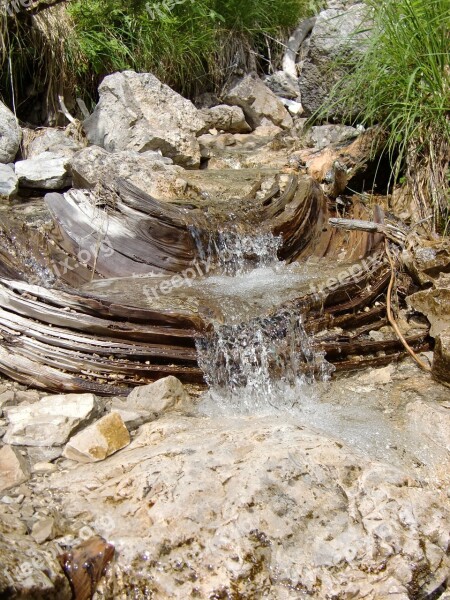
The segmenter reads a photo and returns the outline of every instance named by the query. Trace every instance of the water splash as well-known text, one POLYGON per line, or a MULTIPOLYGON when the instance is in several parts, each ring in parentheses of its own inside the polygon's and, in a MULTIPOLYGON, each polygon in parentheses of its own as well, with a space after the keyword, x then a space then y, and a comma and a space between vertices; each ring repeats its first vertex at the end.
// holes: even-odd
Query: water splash
POLYGON ((283 310, 273 316, 256 318, 244 323, 219 325, 215 322, 212 332, 207 336, 197 340, 198 362, 205 374, 205 378, 210 388, 209 397, 217 407, 244 413, 266 410, 293 408, 301 399, 302 394, 311 393, 307 389, 309 384, 316 380, 327 380, 334 368, 324 358, 324 353, 316 350, 304 328, 302 315, 283 310))
POLYGON ((275 236, 270 232, 264 232, 256 234, 245 234, 230 227, 229 229, 209 232, 206 240, 196 228, 191 228, 191 234, 195 242, 200 260, 206 263, 210 261, 216 265, 216 272, 226 275, 233 276, 246 273, 254 269, 269 266, 279 262, 277 254, 282 244, 282 236, 275 236))

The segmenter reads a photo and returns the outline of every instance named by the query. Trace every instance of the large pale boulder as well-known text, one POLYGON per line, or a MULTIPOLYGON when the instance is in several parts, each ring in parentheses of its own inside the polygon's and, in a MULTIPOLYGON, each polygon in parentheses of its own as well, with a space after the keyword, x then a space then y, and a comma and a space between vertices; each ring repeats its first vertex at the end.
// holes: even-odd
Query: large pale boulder
POLYGON ((254 129, 268 120, 270 122, 285 129, 290 129, 293 125, 292 118, 281 101, 264 83, 255 73, 251 73, 240 79, 232 83, 225 91, 223 95, 223 100, 228 104, 242 107, 245 115, 248 122, 254 129))
POLYGON ((169 415, 144 426, 129 447, 102 463, 78 465, 77 469, 52 474, 36 488, 58 497, 60 513, 88 520, 90 529, 115 543, 118 553, 114 577, 109 581, 111 598, 127 594, 137 598, 150 591, 155 598, 226 598, 237 594, 243 598, 298 598, 298 589, 315 598, 389 598, 408 599, 411 589, 434 589, 445 579, 450 563, 448 554, 450 515, 446 490, 423 484, 409 470, 374 460, 336 439, 282 414, 278 417, 196 418, 169 415))
POLYGON ((194 105, 167 86, 163 84, 151 73, 136 73, 132 71, 125 71, 105 77, 99 88, 99 102, 93 113, 83 123, 88 138, 91 143, 102 147, 111 152, 130 150, 141 152, 149 150, 160 150, 163 155, 173 159, 174 163, 187 167, 198 168, 200 161, 200 151, 196 137, 197 132, 204 128, 204 123, 194 105))
POLYGON ((21 139, 21 130, 14 114, 0 101, 0 163, 8 163, 13 162, 18 151, 21 139))
POLYGON ((21 187, 28 188, 50 190, 59 190, 70 186, 72 181, 71 175, 68 166, 69 160, 67 156, 58 154, 53 152, 44 152, 29 159, 19 161, 15 163, 15 172, 21 187))
POLYGON ((62 446, 81 423, 87 423, 95 416, 97 408, 97 400, 93 394, 72 394, 49 396, 33 404, 23 404, 16 407, 3 408, 10 424, 3 440, 8 444, 31 446, 62 446))
MULTIPOLYGON (((370 17, 366 5, 362 3, 349 7, 345 10, 341 8, 331 8, 323 11, 318 15, 308 43, 308 51, 299 78, 299 85, 304 113, 307 117, 314 114, 328 97, 333 86, 346 73, 345 68, 339 65, 339 61, 346 60, 360 56, 365 51, 367 40, 369 36, 367 29, 370 25, 370 17)), ((341 108, 335 106, 330 114, 339 115, 341 108)))

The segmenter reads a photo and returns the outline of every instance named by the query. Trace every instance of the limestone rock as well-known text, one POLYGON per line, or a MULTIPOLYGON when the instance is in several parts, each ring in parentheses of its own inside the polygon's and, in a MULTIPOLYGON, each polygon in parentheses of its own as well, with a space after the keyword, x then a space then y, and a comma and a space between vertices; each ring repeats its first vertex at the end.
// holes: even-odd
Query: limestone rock
POLYGON ((10 423, 4 439, 7 444, 31 446, 62 446, 76 428, 95 416, 97 405, 95 395, 90 394, 72 394, 49 396, 34 404, 24 405, 3 409, 10 423))
POLYGON ((18 179, 12 167, 8 165, 0 163, 0 197, 8 198, 15 195, 17 193, 19 184, 18 179))
POLYGON ((69 583, 60 566, 56 557, 60 551, 57 546, 49 547, 44 549, 27 534, 16 534, 12 536, 8 530, 4 536, 0 526, 0 554, 1 558, 0 581, 0 597, 24 600, 71 600, 72 595, 69 583))
POLYGON ((30 473, 29 467, 25 458, 21 454, 19 450, 10 446, 6 445, 0 449, 0 492, 1 492, 21 484, 29 479, 30 473))
POLYGON ((37 189, 52 190, 57 190, 62 189, 71 185, 72 179, 68 167, 68 157, 52 152, 44 152, 30 159, 19 161, 15 163, 15 171, 21 187, 37 189))
POLYGON ((449 327, 437 335, 432 368, 433 375, 438 379, 447 383, 450 383, 450 327, 449 327))
POLYGON ((420 291, 407 297, 407 304, 415 310, 424 314, 431 323, 430 335, 434 337, 438 336, 442 331, 450 327, 450 316, 449 312, 450 300, 450 274, 442 273, 439 278, 435 282, 434 287, 420 291))
POLYGON ((154 415, 160 415, 167 412, 178 411, 188 411, 192 409, 191 400, 182 383, 175 376, 168 376, 148 385, 136 387, 132 391, 127 398, 127 406, 132 409, 143 410, 154 415))
POLYGON ((297 78, 284 71, 278 71, 264 78, 264 83, 279 97, 293 100, 297 100, 300 96, 300 91, 297 78))
POLYGON ((71 160, 71 167, 74 187, 85 189, 93 189, 98 182, 102 182, 112 177, 123 178, 130 181, 147 193, 158 198, 174 198, 179 190, 177 181, 183 173, 183 168, 172 165, 172 160, 163 156, 157 152, 151 151, 140 153, 130 150, 111 153, 97 146, 91 146, 80 151, 71 160))
MULTIPOLYGON (((28 159, 35 158, 45 152, 50 152, 62 156, 66 156, 70 157, 82 148, 81 143, 76 141, 71 137, 66 134, 64 130, 55 128, 44 128, 39 131, 37 137, 33 130, 33 139, 28 143, 24 158, 28 159)), ((24 137, 26 136, 24 131, 24 137)))
POLYGON ((330 125, 313 126, 310 131, 309 138, 311 144, 316 150, 321 150, 331 145, 343 144, 350 141, 358 136, 359 134, 358 130, 354 127, 343 125, 338 125, 328 124, 330 125))
POLYGON ((413 246, 412 248, 403 251, 402 255, 402 259, 413 274, 416 280, 422 285, 436 282, 442 273, 448 273, 450 270, 450 240, 444 238, 437 240, 422 240, 420 245, 413 246))
POLYGON ((204 126, 204 122, 193 104, 162 83, 151 73, 136 73, 131 70, 106 76, 99 87, 99 102, 94 112, 83 123, 88 138, 91 143, 102 147, 111 152, 130 150, 141 152, 149 150, 160 150, 163 155, 173 159, 175 164, 193 168, 200 165, 200 152, 196 135, 204 126))
POLYGON ((57 534, 55 520, 53 517, 47 517, 34 522, 31 532, 31 537, 39 544, 41 544, 48 540, 54 539, 57 534))
POLYGON ((252 129, 245 119, 244 111, 239 106, 219 105, 211 108, 206 108, 199 111, 201 116, 205 122, 205 127, 198 133, 206 133, 213 128, 230 133, 248 133, 252 131, 252 129))
POLYGON ((0 101, 0 162, 5 164, 13 162, 18 151, 21 139, 21 130, 17 122, 15 115, 0 101))
POLYGON ((409 424, 414 428, 415 433, 428 439, 430 443, 441 447, 444 451, 444 455, 450 452, 450 410, 435 403, 431 404, 424 401, 418 400, 409 404, 407 408, 407 412, 409 424))
MULTIPOLYGON (((335 83, 344 75, 345 71, 336 66, 336 61, 345 55, 347 59, 352 55, 359 56, 364 52, 369 33, 362 31, 368 28, 370 21, 367 7, 363 4, 357 4, 345 10, 338 8, 332 8, 322 11, 317 18, 309 42, 309 48, 300 73, 299 81, 302 103, 306 116, 310 116, 318 110, 326 99, 335 83)), ((331 110, 333 115, 339 115, 339 106, 331 110)))
POLYGON ((149 589, 156 598, 225 597, 238 593, 241 597, 298 598, 298 593, 288 596, 285 591, 301 589, 314 598, 386 598, 396 589, 398 598, 407 598, 411 581, 418 588, 432 580, 442 581, 450 564, 448 553, 450 513, 446 491, 423 485, 402 468, 373 460, 340 441, 285 417, 191 418, 168 416, 143 426, 126 452, 119 453, 103 463, 79 465, 76 469, 51 475, 41 486, 47 493, 57 489, 63 514, 87 515, 93 531, 117 542, 119 551, 115 566, 116 577, 110 581, 112 598, 127 594, 137 598, 149 589), (88 494, 78 493, 90 481, 93 486, 88 494))
POLYGON ((101 461, 128 445, 130 441, 129 433, 122 419, 118 413, 112 412, 94 423, 70 439, 63 452, 63 456, 72 460, 85 463, 101 461))
POLYGON ((254 129, 261 124, 264 117, 274 124, 288 130, 293 126, 292 118, 289 114, 281 101, 264 83, 256 74, 252 73, 237 81, 228 87, 223 96, 225 102, 242 108, 248 122, 254 129))

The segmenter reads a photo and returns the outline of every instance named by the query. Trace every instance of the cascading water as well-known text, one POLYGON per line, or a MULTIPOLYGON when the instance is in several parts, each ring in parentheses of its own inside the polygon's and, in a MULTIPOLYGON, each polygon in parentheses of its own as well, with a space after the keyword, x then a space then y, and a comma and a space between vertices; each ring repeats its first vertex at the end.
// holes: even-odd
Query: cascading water
POLYGON ((213 255, 217 266, 216 274, 200 283, 209 287, 211 293, 219 302, 224 322, 212 321, 209 334, 197 340, 198 361, 210 389, 204 401, 217 410, 247 412, 294 408, 305 393, 312 393, 308 385, 316 379, 324 380, 329 377, 333 368, 324 358, 324 354, 315 350, 304 328, 302 314, 285 309, 276 310, 276 306, 286 300, 286 295, 293 284, 299 280, 298 273, 276 257, 282 240, 268 233, 253 236, 241 235, 235 231, 222 231, 209 238, 206 250, 202 245, 202 253, 204 257, 213 255))

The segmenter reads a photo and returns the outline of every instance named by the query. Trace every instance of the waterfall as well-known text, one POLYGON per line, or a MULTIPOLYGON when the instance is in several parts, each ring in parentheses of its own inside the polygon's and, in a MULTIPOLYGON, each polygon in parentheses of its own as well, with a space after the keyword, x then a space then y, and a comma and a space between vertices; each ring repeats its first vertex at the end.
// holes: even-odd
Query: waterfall
MULTIPOLYGON (((209 281, 214 282, 209 289, 221 308, 224 322, 210 321, 210 331, 196 342, 198 362, 203 371, 209 388, 209 400, 225 409, 241 412, 252 412, 256 410, 293 408, 301 399, 302 394, 311 392, 310 384, 316 380, 325 380, 329 378, 334 367, 324 359, 324 353, 316 350, 304 327, 304 316, 298 311, 277 308, 283 298, 283 289, 287 292, 292 283, 290 277, 290 267, 276 258, 282 240, 268 232, 253 236, 241 234, 232 230, 219 232, 210 236, 206 246, 201 246, 203 259, 214 256, 217 269, 209 281)), ((206 280, 200 283, 206 286, 210 283, 206 280)))

